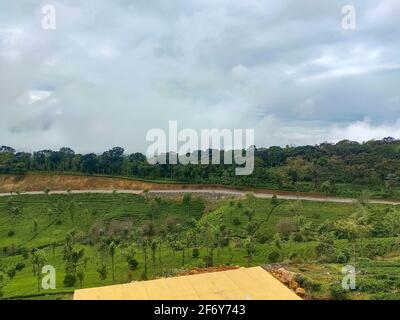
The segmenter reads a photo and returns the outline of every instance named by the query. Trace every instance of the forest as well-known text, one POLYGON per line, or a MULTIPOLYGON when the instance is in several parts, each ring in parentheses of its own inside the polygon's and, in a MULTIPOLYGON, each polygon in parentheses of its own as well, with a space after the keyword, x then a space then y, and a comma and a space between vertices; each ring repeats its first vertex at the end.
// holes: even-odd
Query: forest
MULTIPOLYGON (((235 176, 235 165, 160 164, 151 166, 143 153, 126 154, 124 149, 120 147, 115 147, 100 154, 91 153, 85 154, 76 153, 72 149, 64 147, 57 151, 49 150, 42 150, 31 153, 16 151, 13 147, 4 146, 0 147, 0 173, 24 174, 30 172, 81 173, 81 174, 121 176, 139 178, 151 180, 161 180, 194 183, 219 184, 234 186, 247 186, 294 191, 313 192, 319 192, 327 194, 357 197, 366 190, 375 198, 400 198, 400 140, 389 137, 381 140, 374 140, 362 143, 345 140, 335 143, 324 143, 313 146, 295 146, 260 148, 255 147, 255 168, 253 174, 246 176, 235 176)), ((211 156, 211 152, 220 152, 223 160, 224 151, 209 150, 197 152, 211 156)))

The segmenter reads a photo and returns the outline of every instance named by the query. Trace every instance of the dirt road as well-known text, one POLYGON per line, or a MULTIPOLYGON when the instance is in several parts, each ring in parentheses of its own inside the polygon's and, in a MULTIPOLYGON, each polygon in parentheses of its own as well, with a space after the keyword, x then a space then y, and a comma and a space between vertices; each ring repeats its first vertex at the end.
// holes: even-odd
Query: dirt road
MULTIPOLYGON (((149 191, 150 194, 180 195, 186 193, 201 194, 205 194, 219 196, 226 196, 243 197, 248 192, 240 191, 217 189, 185 189, 187 190, 180 189, 158 190, 154 189, 149 191)), ((300 200, 320 202, 345 203, 351 203, 357 200, 351 198, 319 197, 299 195, 280 194, 277 195, 278 199, 295 200, 300 200)), ((95 193, 112 194, 114 190, 98 190, 93 189, 89 190, 71 190, 70 192, 74 194, 95 193)), ((396 205, 400 205, 400 202, 383 200, 370 200, 369 203, 376 204, 396 205)), ((253 192, 255 197, 269 199, 274 195, 274 193, 258 192, 253 192)), ((115 190, 116 193, 135 194, 141 194, 144 190, 115 190)), ((35 191, 21 193, 28 195, 38 195, 43 194, 45 192, 35 191)), ((49 194, 67 194, 67 191, 50 191, 49 194)), ((15 193, 0 193, 0 197, 15 195, 15 193)))

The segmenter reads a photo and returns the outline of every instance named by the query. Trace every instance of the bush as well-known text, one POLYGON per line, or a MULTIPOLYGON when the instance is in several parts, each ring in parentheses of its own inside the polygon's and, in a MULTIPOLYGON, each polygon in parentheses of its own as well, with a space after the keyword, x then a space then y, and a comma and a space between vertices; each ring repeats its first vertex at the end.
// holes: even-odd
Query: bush
POLYGON ((336 259, 337 263, 341 263, 342 264, 347 263, 350 259, 350 254, 348 252, 344 251, 339 251, 336 256, 336 259))
POLYGON ((303 242, 304 240, 304 239, 301 233, 297 232, 296 232, 294 233, 293 233, 290 237, 293 242, 303 242))
POLYGON ((399 300, 399 298, 400 298, 398 293, 392 293, 380 292, 382 293, 377 293, 373 295, 372 294, 372 299, 375 300, 399 300))
POLYGON ((65 274, 64 281, 64 286, 67 287, 73 287, 75 284, 77 280, 77 279, 74 275, 68 274, 66 276, 65 274))
POLYGON ((340 284, 332 284, 329 289, 330 296, 332 299, 339 300, 343 300, 347 298, 347 292, 345 289, 344 290, 340 284))
POLYGON ((15 269, 18 271, 24 270, 23 269, 27 266, 22 262, 20 262, 16 264, 15 269))
POLYGON ((313 281, 313 280, 307 277, 301 275, 297 275, 295 279, 296 282, 302 287, 308 291, 313 291, 311 292, 319 291, 321 288, 321 283, 313 281))
POLYGON ((213 259, 212 255, 207 255, 203 258, 205 266, 208 267, 213 266, 213 259))
POLYGON ((127 259, 128 266, 129 268, 129 270, 133 271, 137 269, 139 263, 138 262, 135 258, 131 257, 133 258, 127 259))
POLYGON ((291 234, 297 231, 297 226, 295 221, 291 218, 282 218, 278 223, 277 225, 277 229, 280 234, 285 238, 288 238, 290 234, 291 234))
POLYGON ((270 252, 268 255, 268 261, 271 263, 275 263, 279 261, 280 259, 280 254, 279 252, 274 250, 275 251, 270 252))
POLYGON ((107 268, 106 264, 102 263, 99 266, 98 264, 97 271, 99 275, 99 279, 101 280, 105 280, 107 277, 108 271, 107 273, 107 268))
POLYGON ((15 235, 15 231, 11 230, 10 230, 7 235, 9 237, 13 237, 15 235))
POLYGON ((269 236, 264 234, 262 235, 258 235, 257 238, 258 243, 263 244, 264 244, 270 240, 272 238, 269 236))
POLYGON ((315 248, 315 249, 317 256, 326 256, 324 255, 330 256, 334 254, 335 252, 335 248, 333 244, 333 241, 332 243, 324 241, 320 241, 315 248))
POLYGON ((199 249, 198 248, 194 248, 192 251, 192 257, 194 258, 198 258, 200 254, 199 251, 199 249))
POLYGON ((22 253, 22 256, 24 260, 27 260, 29 256, 29 254, 28 250, 24 250, 22 253))
POLYGON ((366 278, 368 279, 362 279, 358 281, 357 282, 357 289, 362 292, 374 293, 379 292, 385 292, 390 291, 390 286, 391 288, 389 281, 384 281, 371 278, 366 278))
POLYGON ((234 217, 232 222, 234 222, 232 223, 236 226, 239 226, 241 223, 240 219, 238 217, 234 217))
POLYGON ((303 263, 304 259, 302 258, 298 252, 291 252, 288 254, 288 258, 290 262, 295 263, 303 263))
POLYGON ((10 278, 8 279, 13 279, 16 273, 16 269, 15 267, 10 267, 6 272, 8 277, 10 278))

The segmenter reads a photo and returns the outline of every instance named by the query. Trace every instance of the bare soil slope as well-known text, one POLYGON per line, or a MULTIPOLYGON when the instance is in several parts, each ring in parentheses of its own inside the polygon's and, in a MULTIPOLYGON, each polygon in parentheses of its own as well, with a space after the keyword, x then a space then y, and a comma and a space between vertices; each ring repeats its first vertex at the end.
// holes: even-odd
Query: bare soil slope
MULTIPOLYGON (((20 191, 42 191, 47 188, 53 191, 64 191, 69 189, 74 190, 136 190, 169 189, 169 184, 161 184, 151 183, 135 180, 128 179, 107 177, 87 176, 61 175, 33 174, 28 174, 23 176, 9 175, 0 175, 0 193, 20 191)), ((188 186, 177 184, 172 186, 176 189, 180 189, 188 186)))
MULTIPOLYGON (((299 199, 312 201, 335 202, 349 203, 355 200, 349 198, 327 197, 321 194, 315 193, 301 193, 264 189, 256 189, 240 187, 230 187, 218 185, 196 184, 172 183, 156 183, 124 178, 97 176, 64 175, 56 174, 35 174, 21 176, 13 175, 0 175, 0 194, 5 194, 15 192, 41 192, 47 188, 53 191, 60 191, 73 190, 77 192, 81 191, 100 192, 116 190, 120 191, 124 190, 133 192, 147 190, 166 194, 171 193, 180 193, 184 190, 189 190, 192 192, 218 192, 230 194, 234 191, 243 196, 245 192, 254 192, 257 197, 262 198, 270 198, 274 194, 283 199, 294 200, 299 199)), ((375 203, 395 205, 400 204, 400 201, 388 200, 371 200, 370 203, 375 203)))
MULTIPOLYGON (((19 191, 21 192, 42 191, 47 188, 53 191, 65 191, 69 189, 74 190, 210 190, 226 190, 226 187, 219 185, 187 184, 183 183, 165 183, 149 182, 126 178, 107 177, 99 176, 91 176, 48 174, 28 174, 23 176, 11 175, 0 175, 0 193, 6 193, 19 191)), ((238 190, 245 191, 251 189, 245 188, 232 188, 232 190, 238 190)))

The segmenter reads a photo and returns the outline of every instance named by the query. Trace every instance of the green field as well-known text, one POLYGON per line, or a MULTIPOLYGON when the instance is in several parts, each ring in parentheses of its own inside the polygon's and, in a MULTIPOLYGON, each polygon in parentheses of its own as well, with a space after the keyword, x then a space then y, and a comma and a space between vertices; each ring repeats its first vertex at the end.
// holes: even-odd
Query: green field
MULTIPOLYGON (((82 287, 92 287, 175 274, 188 269, 213 265, 240 265, 245 266, 278 263, 305 276, 307 280, 305 286, 308 298, 390 299, 400 298, 397 290, 400 286, 399 258, 400 244, 393 230, 387 231, 386 217, 394 212, 394 208, 384 205, 343 204, 301 201, 265 200, 249 196, 245 199, 229 199, 213 201, 192 197, 181 199, 152 198, 147 196, 116 193, 112 194, 18 195, 0 198, 0 274, 2 298, 57 299, 70 298, 73 291, 81 286, 78 280, 72 286, 64 284, 66 269, 65 248, 68 234, 72 235, 72 249, 76 252, 83 248, 85 253, 75 264, 83 275, 82 287), (333 295, 332 288, 342 276, 340 267, 353 261, 351 241, 333 227, 336 221, 344 220, 358 212, 363 212, 372 228, 368 234, 357 239, 357 290, 341 295, 333 295), (45 254, 46 264, 55 266, 57 274, 57 286, 55 290, 38 290, 31 263, 34 249, 45 254), (136 266, 129 268, 126 257, 128 247, 135 252, 136 266), (327 233, 336 234, 331 242, 322 240, 327 233), (104 265, 108 271, 100 278, 99 267, 104 265), (112 245, 116 245, 114 255, 107 249, 112 245), (112 279, 113 261, 115 279, 112 279)), ((72 273, 76 276, 76 267, 72 273)))

